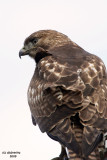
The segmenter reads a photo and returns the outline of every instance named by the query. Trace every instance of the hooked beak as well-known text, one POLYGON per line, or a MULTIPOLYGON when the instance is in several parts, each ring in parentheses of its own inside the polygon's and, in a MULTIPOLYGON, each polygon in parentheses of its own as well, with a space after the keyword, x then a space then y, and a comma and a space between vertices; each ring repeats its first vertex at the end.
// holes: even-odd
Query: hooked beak
POLYGON ((19 51, 19 56, 21 59, 21 56, 24 56, 29 54, 28 50, 27 50, 23 48, 19 51))

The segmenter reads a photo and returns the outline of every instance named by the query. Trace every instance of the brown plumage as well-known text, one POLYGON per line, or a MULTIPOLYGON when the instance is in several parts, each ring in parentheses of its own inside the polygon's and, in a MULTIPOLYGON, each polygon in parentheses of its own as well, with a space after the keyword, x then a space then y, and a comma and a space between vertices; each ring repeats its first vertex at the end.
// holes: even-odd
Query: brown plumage
POLYGON ((100 144, 103 140, 103 136, 106 131, 107 133, 107 76, 106 69, 102 60, 98 57, 94 55, 87 52, 75 43, 73 42, 65 35, 56 31, 50 30, 43 30, 34 33, 27 38, 24 43, 24 48, 19 52, 19 56, 28 55, 34 59, 37 64, 36 65, 35 71, 29 86, 28 93, 28 101, 32 115, 34 124, 38 124, 41 131, 46 133, 53 139, 57 141, 62 145, 68 149, 70 159, 79 160, 96 160, 100 159, 98 149, 100 144))

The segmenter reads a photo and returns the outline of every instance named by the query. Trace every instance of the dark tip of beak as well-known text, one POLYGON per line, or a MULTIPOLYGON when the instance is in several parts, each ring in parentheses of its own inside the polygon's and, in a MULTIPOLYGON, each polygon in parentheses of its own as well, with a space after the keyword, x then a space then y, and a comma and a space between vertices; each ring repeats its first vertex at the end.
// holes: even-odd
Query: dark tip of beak
POLYGON ((19 57, 21 60, 22 53, 20 49, 19 53, 19 57))
POLYGON ((28 55, 28 53, 23 47, 19 52, 19 56, 21 59, 21 56, 28 55))

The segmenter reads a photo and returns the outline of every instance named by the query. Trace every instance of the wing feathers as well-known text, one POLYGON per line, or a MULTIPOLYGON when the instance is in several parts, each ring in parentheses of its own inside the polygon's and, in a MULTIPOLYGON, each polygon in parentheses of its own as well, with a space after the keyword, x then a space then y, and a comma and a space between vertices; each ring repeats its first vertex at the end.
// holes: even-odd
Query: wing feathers
POLYGON ((31 82, 28 92, 28 100, 30 107, 32 113, 34 117, 42 132, 49 132, 50 136, 57 140, 61 143, 75 151, 76 153, 80 154, 80 147, 77 142, 75 134, 72 128, 70 128, 73 119, 69 117, 75 117, 78 113, 79 117, 79 121, 84 128, 83 132, 83 136, 82 152, 86 156, 90 154, 98 144, 101 139, 101 130, 107 130, 107 79, 106 70, 104 65, 102 61, 97 57, 86 52, 80 48, 78 48, 79 53, 75 51, 75 48, 73 48, 74 54, 68 45, 68 49, 62 48, 54 49, 48 52, 53 56, 46 57, 42 59, 38 64, 31 82), (73 142, 76 146, 76 149, 72 144, 73 142), (83 150, 87 150, 85 153, 83 150))

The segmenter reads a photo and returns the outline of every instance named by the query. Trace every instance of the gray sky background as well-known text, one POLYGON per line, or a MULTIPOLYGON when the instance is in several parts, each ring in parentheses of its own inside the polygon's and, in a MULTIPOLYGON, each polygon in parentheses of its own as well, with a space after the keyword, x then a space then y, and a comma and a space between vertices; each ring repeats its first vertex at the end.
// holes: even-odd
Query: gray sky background
POLYGON ((50 139, 44 134, 41 133, 38 128, 33 126, 31 120, 29 107, 27 103, 27 89, 35 67, 33 60, 28 57, 24 57, 20 60, 18 56, 18 51, 22 48, 24 39, 31 34, 31 33, 41 29, 53 29, 61 32, 68 35, 71 39, 82 47, 86 50, 92 53, 97 55, 102 58, 107 67, 107 0, 41 0, 1 0, 0 3, 0 159, 5 160, 10 160, 9 155, 2 154, 3 151, 20 151, 22 155, 18 155, 16 159, 19 160, 49 160, 58 155, 60 151, 60 145, 50 139))

